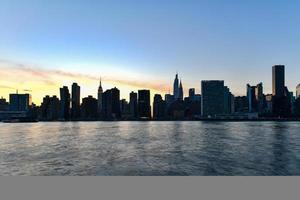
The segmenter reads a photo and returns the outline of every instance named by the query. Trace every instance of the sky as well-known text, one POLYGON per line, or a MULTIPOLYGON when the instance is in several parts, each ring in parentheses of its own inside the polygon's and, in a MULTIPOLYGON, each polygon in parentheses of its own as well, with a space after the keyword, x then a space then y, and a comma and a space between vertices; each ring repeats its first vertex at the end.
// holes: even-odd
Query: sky
POLYGON ((246 91, 246 83, 255 84, 263 81, 265 93, 271 93, 271 67, 276 64, 286 64, 286 84, 291 91, 295 91, 295 87, 300 83, 300 17, 299 12, 300 2, 289 0, 202 0, 102 0, 54 0, 50 1, 30 0, 0 0, 0 96, 7 98, 9 93, 13 93, 18 89, 20 93, 31 90, 33 101, 39 105, 44 95, 59 95, 59 88, 63 85, 71 86, 72 82, 76 82, 82 87, 82 97, 89 95, 96 96, 100 76, 101 76, 104 90, 117 86, 121 91, 121 97, 128 99, 129 91, 141 89, 150 89, 152 94, 157 93, 164 94, 171 90, 176 71, 182 80, 185 94, 189 88, 196 88, 196 92, 200 94, 200 86, 201 80, 223 80, 235 95, 244 95, 246 91))

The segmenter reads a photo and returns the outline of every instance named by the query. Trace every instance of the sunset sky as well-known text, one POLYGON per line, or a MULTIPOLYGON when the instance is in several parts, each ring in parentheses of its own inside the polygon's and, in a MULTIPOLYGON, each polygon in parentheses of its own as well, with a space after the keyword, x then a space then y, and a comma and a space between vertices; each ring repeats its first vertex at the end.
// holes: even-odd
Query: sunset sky
POLYGON ((194 87, 199 94, 200 80, 215 79, 223 79, 235 95, 245 95, 246 83, 255 84, 264 82, 265 93, 271 92, 271 67, 276 64, 286 64, 286 83, 290 90, 295 91, 295 87, 300 83, 300 2, 289 0, 250 0, 218 0, 153 0, 149 1, 137 0, 55 0, 49 1, 27 0, 0 0, 0 96, 6 97, 18 88, 20 93, 30 90, 35 103, 39 104, 45 94, 58 95, 59 89, 62 85, 71 86, 72 82, 77 82, 82 88, 82 97, 89 95, 96 96, 100 76, 102 77, 104 90, 117 86, 121 91, 121 96, 128 99, 129 91, 146 88, 151 90, 152 94, 157 92, 164 94, 171 88, 176 70, 182 79, 186 96, 188 88, 194 87))

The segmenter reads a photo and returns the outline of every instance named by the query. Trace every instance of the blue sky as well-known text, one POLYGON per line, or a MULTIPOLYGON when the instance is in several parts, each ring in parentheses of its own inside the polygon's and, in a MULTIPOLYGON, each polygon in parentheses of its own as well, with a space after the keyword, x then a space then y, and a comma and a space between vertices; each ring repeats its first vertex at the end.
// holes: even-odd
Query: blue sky
MULTIPOLYGON (((67 0, 40 1, 36 0, 17 1, 13 0, 0 0, 0 59, 7 61, 32 66, 40 66, 35 69, 59 70, 90 75, 109 77, 116 80, 123 79, 146 82, 160 83, 164 85, 171 85, 176 71, 181 75, 185 88, 194 87, 199 91, 201 80, 212 79, 223 79, 235 94, 244 94, 247 83, 254 84, 263 81, 266 92, 271 92, 271 66, 277 64, 286 64, 286 72, 287 86, 294 91, 296 86, 300 81, 299 75, 300 71, 300 26, 299 1, 260 1, 256 0, 246 1, 228 0, 224 1, 162 0, 143 1, 123 0, 116 1, 76 0, 71 1, 67 0)), ((90 88, 89 92, 94 91, 94 87, 90 88)), ((8 79, 5 84, 9 84, 8 79)))

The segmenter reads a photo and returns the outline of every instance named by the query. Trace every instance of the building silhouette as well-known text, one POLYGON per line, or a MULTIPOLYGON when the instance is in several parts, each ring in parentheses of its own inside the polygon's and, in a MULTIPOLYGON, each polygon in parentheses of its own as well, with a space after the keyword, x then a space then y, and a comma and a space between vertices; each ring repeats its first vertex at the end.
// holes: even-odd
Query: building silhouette
POLYGON ((98 96, 97 94, 98 98, 97 100, 98 102, 98 114, 101 115, 103 105, 102 107, 102 98, 103 92, 101 78, 100 78, 98 90, 98 94, 97 92, 98 96))
POLYGON ((263 92, 263 85, 264 84, 260 83, 255 86, 249 86, 251 85, 247 84, 247 95, 249 106, 248 106, 250 114, 252 112, 264 113, 265 102, 265 98, 263 92))
POLYGON ((284 96, 285 80, 285 66, 283 65, 276 65, 272 67, 272 92, 273 96, 278 97, 284 96))
POLYGON ((195 96, 195 88, 190 88, 189 91, 189 96, 190 100, 194 100, 195 96))
POLYGON ((8 111, 9 109, 9 104, 6 100, 5 98, 1 97, 0 100, 0 111, 8 111))
POLYGON ((130 100, 129 104, 130 108, 130 118, 132 119, 136 119, 138 116, 138 100, 137 93, 135 92, 131 92, 130 95, 130 100))
POLYGON ((236 96, 238 97, 234 97, 234 109, 235 113, 245 113, 249 112, 249 108, 248 97, 244 96, 236 96))
POLYGON ((9 110, 12 111, 27 111, 29 110, 31 105, 32 105, 32 98, 30 94, 10 94, 9 97, 9 110))
POLYGON ((158 120, 162 120, 166 118, 166 102, 163 100, 161 95, 160 94, 156 94, 154 95, 153 108, 153 119, 158 120))
POLYGON ((227 86, 225 86, 224 89, 224 114, 230 114, 234 113, 234 97, 227 86))
POLYGON ((218 115, 224 114, 224 81, 220 80, 207 80, 201 82, 201 89, 202 93, 201 100, 201 114, 203 117, 207 117, 214 118, 218 115))
POLYGON ((138 93, 138 117, 141 119, 151 119, 151 114, 150 97, 150 90, 139 90, 138 93))
POLYGON ((175 77, 173 85, 173 95, 175 100, 177 100, 179 97, 179 83, 178 74, 176 74, 175 77))
POLYGON ((60 103, 59 99, 55 96, 51 97, 47 95, 48 96, 45 96, 39 110, 39 119, 45 121, 55 121, 59 119, 60 109, 60 103))
POLYGON ((184 96, 182 82, 180 79, 179 90, 178 99, 182 101, 184 96))
POLYGON ((131 116, 130 110, 130 106, 127 100, 125 99, 121 99, 120 102, 120 106, 121 116, 123 120, 132 119, 131 116))
POLYGON ((60 120, 69 120, 70 118, 70 95, 69 90, 67 86, 62 86, 64 87, 60 88, 60 120))
POLYGON ((277 117, 286 117, 290 115, 291 113, 291 104, 289 95, 290 95, 288 90, 285 86, 285 66, 283 65, 274 65, 272 69, 272 89, 273 93, 272 102, 272 107, 273 115, 277 117))
POLYGON ((71 106, 71 116, 72 120, 78 120, 80 117, 80 87, 77 83, 73 83, 72 85, 72 89, 71 106))
POLYGON ((102 100, 102 108, 103 118, 106 120, 116 120, 121 118, 120 103, 120 91, 116 88, 111 88, 113 89, 107 90, 103 93, 102 100))
POLYGON ((87 120, 96 120, 98 116, 98 100, 89 95, 89 96, 82 99, 81 109, 81 113, 82 119, 87 120))

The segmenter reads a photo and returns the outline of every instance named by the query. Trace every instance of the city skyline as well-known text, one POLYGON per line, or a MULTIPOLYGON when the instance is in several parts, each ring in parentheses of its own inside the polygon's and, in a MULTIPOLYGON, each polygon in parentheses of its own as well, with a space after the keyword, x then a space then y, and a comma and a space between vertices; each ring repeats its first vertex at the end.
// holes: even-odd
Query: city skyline
POLYGON ((82 88, 83 96, 92 95, 96 98, 99 76, 103 77, 103 88, 109 88, 118 87, 121 91, 121 97, 128 100, 130 91, 146 88, 156 93, 165 94, 172 89, 171 85, 173 81, 170 75, 177 71, 181 74, 186 94, 189 88, 196 88, 196 92, 200 93, 200 80, 224 80, 234 95, 244 95, 245 88, 247 83, 253 85, 260 82, 264 82, 264 89, 266 93, 272 93, 272 80, 269 73, 269 67, 279 63, 288 66, 286 86, 293 92, 299 83, 299 70, 300 60, 297 54, 300 50, 299 41, 299 17, 298 12, 299 2, 275 2, 271 3, 258 1, 244 2, 231 1, 227 2, 197 1, 192 0, 184 3, 177 1, 153 1, 149 2, 125 1, 117 3, 109 1, 65 1, 41 3, 34 1, 20 2, 3 0, 0 4, 0 26, 4 27, 0 33, 0 96, 8 98, 7 94, 19 89, 19 91, 26 89, 32 90, 33 102, 40 104, 41 99, 46 95, 45 90, 51 95, 58 95, 57 88, 64 84, 69 86, 76 81, 82 88))
MULTIPOLYGON (((129 101, 130 99, 130 93, 143 89, 146 89, 151 91, 150 95, 151 103, 153 103, 154 96, 157 94, 163 95, 172 94, 178 95, 180 87, 179 87, 182 83, 182 79, 178 77, 179 72, 176 72, 175 79, 173 83, 166 85, 164 91, 157 89, 151 89, 148 84, 143 85, 145 86, 136 84, 132 89, 129 88, 122 91, 122 84, 116 84, 108 78, 108 85, 104 82, 106 79, 103 80, 102 76, 99 77, 80 74, 75 74, 60 71, 56 71, 55 73, 62 76, 66 76, 70 78, 78 76, 79 77, 88 78, 91 82, 92 85, 97 79, 97 84, 94 85, 93 88, 97 88, 96 90, 92 91, 89 87, 87 91, 83 90, 87 88, 85 88, 80 90, 83 95, 80 96, 85 97, 92 96, 98 99, 99 97, 98 91, 100 86, 102 87, 101 90, 104 91, 116 87, 120 90, 120 98, 129 101), (174 91, 176 84, 178 91, 174 91), (109 86, 105 88, 103 85, 109 86), (100 85, 98 84, 100 80, 100 85), (86 92, 89 91, 89 93, 86 92)), ((32 94, 32 102, 39 106, 42 102, 42 99, 46 96, 59 96, 59 87, 66 86, 72 91, 73 84, 78 84, 82 89, 82 85, 78 81, 70 80, 69 84, 65 84, 57 85, 53 92, 52 90, 49 91, 45 90, 44 89, 40 100, 36 96, 34 99, 34 93, 32 89, 24 87, 19 88, 15 88, 4 85, 0 85, 0 89, 10 91, 5 94, 0 93, 0 97, 3 98, 8 99, 10 93, 28 94, 32 94)), ((199 88, 191 86, 192 87, 183 87, 183 95, 182 99, 189 96, 190 89, 195 89, 195 92, 201 94, 201 82, 209 80, 210 79, 204 79, 199 81, 199 88)), ((230 90, 234 96, 247 96, 248 92, 249 82, 244 84, 244 90, 236 94, 232 92, 232 88, 229 87, 230 90)), ((264 94, 272 94, 274 87, 272 89, 273 82, 271 85, 271 90, 266 89, 270 87, 262 81, 258 82, 264 85, 264 94)), ((294 88, 288 88, 297 98, 297 90, 300 84, 296 84, 294 88)), ((228 86, 228 81, 220 79, 228 86)), ((29 72, 35 74, 29 68, 29 72)), ((82 98, 80 98, 78 102, 82 102, 82 98)), ((284 80, 288 83, 288 78, 284 80)), ((217 79, 211 79, 213 81, 217 79)), ((254 83, 251 80, 250 83, 254 83)), ((278 65, 281 66, 286 66, 284 65, 278 65)), ((126 83, 130 84, 131 82, 126 83)), ((178 97, 174 98, 177 99, 178 97)))

